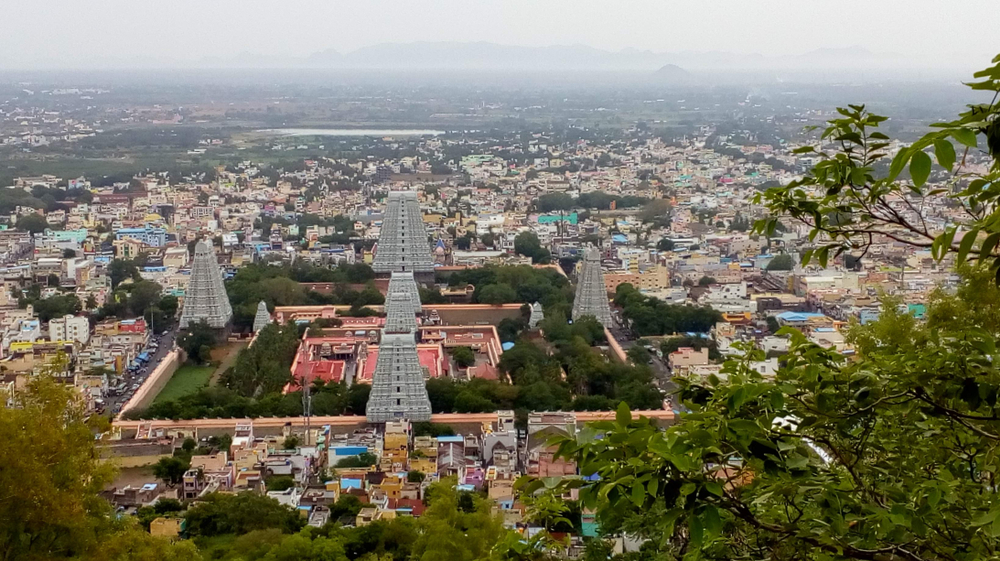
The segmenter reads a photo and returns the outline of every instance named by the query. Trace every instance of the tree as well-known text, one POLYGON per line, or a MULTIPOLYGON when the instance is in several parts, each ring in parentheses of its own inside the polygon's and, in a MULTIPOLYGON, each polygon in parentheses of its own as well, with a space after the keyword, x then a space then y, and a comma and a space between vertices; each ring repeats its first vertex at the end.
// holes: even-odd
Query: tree
POLYGON ((674 242, 668 238, 661 238, 657 244, 657 251, 673 251, 675 246, 674 242))
POLYGON ((295 532, 303 527, 306 521, 293 510, 268 497, 252 492, 245 492, 233 495, 214 493, 200 499, 197 504, 189 508, 185 516, 188 524, 188 532, 193 536, 215 536, 229 534, 245 534, 255 530, 274 528, 287 532, 295 532))
POLYGON ((517 294, 513 288, 506 284, 491 284, 480 289, 477 300, 482 303, 496 305, 505 304, 517 301, 517 294))
POLYGON ((765 269, 768 271, 789 271, 793 269, 794 265, 794 261, 790 255, 785 253, 782 253, 772 258, 765 269))
POLYGON ((469 560, 488 559, 499 553, 494 549, 509 532, 504 529, 501 517, 493 514, 490 504, 483 498, 455 490, 455 479, 451 478, 435 484, 427 491, 428 508, 418 521, 420 532, 413 546, 412 559, 469 560))
POLYGON ((570 195, 563 193, 547 193, 539 197, 536 202, 536 206, 539 212, 548 212, 560 210, 570 210, 574 205, 574 200, 570 195))
POLYGON ((108 265, 107 271, 112 283, 112 288, 115 288, 123 281, 130 278, 137 281, 141 279, 138 268, 133 261, 125 259, 113 259, 108 265))
POLYGON ((988 188, 1000 180, 1000 135, 997 131, 1000 109, 994 98, 1000 94, 1000 58, 993 59, 993 66, 974 75, 980 81, 969 84, 973 90, 990 93, 991 103, 972 103, 956 120, 934 124, 933 130, 891 157, 891 140, 878 126, 888 118, 871 113, 863 104, 838 109, 841 118, 829 120, 821 139, 838 150, 828 153, 808 145, 795 152, 813 154, 822 159, 803 178, 758 194, 753 201, 766 206, 772 217, 756 222, 754 231, 772 236, 779 220, 786 217, 811 229, 810 240, 821 234, 822 242, 802 254, 803 263, 814 261, 825 267, 832 253, 835 258, 846 252, 864 255, 870 246, 885 237, 929 250, 938 261, 953 253, 961 263, 971 258, 991 262, 994 273, 1000 266, 1000 193, 988 188), (964 209, 964 213, 942 230, 931 228, 914 209, 927 208, 948 203, 964 209), (895 211, 895 200, 905 201, 908 212, 895 211), (986 157, 975 161, 987 164, 974 169, 970 155, 986 157), (934 171, 930 150, 942 171, 934 171), (943 179, 950 188, 939 191, 943 179))
POLYGON ((92 294, 87 296, 86 303, 86 307, 87 311, 96 309, 98 307, 98 303, 94 295, 92 294))
POLYGON ((461 368, 467 368, 475 364, 476 360, 474 351, 470 347, 461 346, 459 347, 455 347, 451 349, 451 355, 456 364, 461 368))
POLYGON ((73 399, 72 388, 53 381, 52 374, 61 374, 67 364, 63 358, 59 363, 53 362, 43 375, 30 377, 25 391, 3 399, 14 398, 17 407, 0 407, 0 434, 6 444, 0 450, 0 497, 0 549, 8 559, 48 558, 54 555, 66 556, 69 552, 85 551, 98 546, 97 532, 110 529, 111 514, 108 504, 96 496, 113 478, 113 468, 100 460, 94 449, 94 440, 86 421, 87 413, 82 402, 73 399))
POLYGON ((412 470, 407 473, 407 481, 413 483, 421 483, 426 479, 426 475, 420 471, 412 470))
POLYGON ((184 475, 190 467, 190 463, 179 457, 174 456, 170 457, 162 458, 153 466, 153 473, 155 477, 171 485, 175 485, 181 483, 184 475))
POLYGON ((195 363, 206 363, 210 361, 210 351, 217 343, 215 330, 210 327, 206 321, 202 321, 192 324, 182 333, 178 339, 178 346, 186 352, 189 360, 195 363))
POLYGON ((67 259, 72 259, 76 257, 77 255, 76 251, 72 249, 68 248, 63 250, 63 257, 67 259))
POLYGON ((654 199, 646 204, 639 213, 640 220, 645 223, 654 222, 664 225, 669 224, 669 215, 671 208, 669 201, 662 199, 654 199))
POLYGON ((160 301, 162 294, 162 287, 158 284, 154 282, 145 280, 140 280, 133 283, 129 286, 128 308, 134 316, 143 316, 152 306, 160 301))
POLYGON ((514 248, 516 253, 527 257, 531 257, 533 263, 547 263, 551 256, 549 251, 542 247, 536 234, 530 231, 526 231, 518 234, 515 238, 514 248))
POLYGON ((772 334, 776 333, 780 328, 778 321, 774 316, 768 316, 765 318, 766 324, 767 322, 768 331, 772 334))
POLYGON ((17 221, 16 228, 20 230, 35 234, 43 232, 48 226, 46 219, 42 216, 36 213, 32 213, 20 217, 17 221))
POLYGON ((341 459, 336 463, 336 467, 341 468, 349 468, 366 467, 376 465, 379 459, 373 454, 366 452, 364 452, 356 456, 351 456, 341 459))
POLYGON ((700 278, 697 284, 702 287, 706 287, 717 283, 716 279, 707 275, 700 278))

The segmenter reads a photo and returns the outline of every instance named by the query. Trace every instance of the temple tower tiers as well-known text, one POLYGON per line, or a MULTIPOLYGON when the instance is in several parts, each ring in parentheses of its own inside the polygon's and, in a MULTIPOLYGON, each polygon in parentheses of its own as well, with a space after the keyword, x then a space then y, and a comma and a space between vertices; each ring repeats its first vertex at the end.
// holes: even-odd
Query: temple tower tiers
POLYGON ((538 325, 544 318, 544 314, 542 306, 537 300, 531 307, 529 319, 529 329, 535 329, 538 325))
POLYGON ((212 246, 204 241, 199 241, 196 245, 194 258, 191 270, 191 275, 185 294, 182 312, 179 324, 181 329, 185 329, 194 324, 204 320, 214 329, 226 329, 232 316, 232 309, 225 288, 221 272, 212 246))
POLYGON ((412 272, 408 271, 406 272, 392 272, 388 287, 387 294, 399 292, 404 292, 408 294, 413 305, 415 315, 422 312, 418 286, 412 272))
POLYGON ((398 292, 394 293, 390 292, 387 296, 385 304, 386 317, 386 321, 384 329, 385 333, 414 333, 417 329, 417 325, 414 308, 412 303, 410 294, 403 292, 398 292))
POLYGON ((267 308, 266 302, 262 300, 259 302, 253 325, 253 333, 257 333, 272 322, 271 316, 267 308))
POLYGON ((391 287, 386 299, 386 325, 382 331, 371 391, 366 409, 366 415, 368 423, 384 423, 388 421, 404 419, 411 421, 429 421, 431 417, 431 407, 424 379, 423 370, 419 362, 415 337, 416 321, 414 306, 409 294, 402 290, 402 283, 396 283, 394 292, 391 287))
POLYGON ((613 327, 610 309, 600 259, 600 254, 598 249, 591 247, 586 250, 576 290, 572 314, 574 320, 586 315, 592 315, 606 328, 613 327))
POLYGON ((416 191, 391 191, 388 195, 388 203, 383 219, 377 247, 372 267, 376 273, 384 274, 394 272, 410 272, 420 274, 434 273, 433 260, 422 218, 416 191))

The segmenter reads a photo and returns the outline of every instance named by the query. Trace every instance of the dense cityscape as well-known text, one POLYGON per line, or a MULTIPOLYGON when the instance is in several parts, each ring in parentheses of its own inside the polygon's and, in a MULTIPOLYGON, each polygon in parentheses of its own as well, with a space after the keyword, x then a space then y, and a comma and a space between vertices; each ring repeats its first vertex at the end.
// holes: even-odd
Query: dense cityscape
MULTIPOLYGON (((0 559, 342 560, 477 559, 766 559, 967 560, 992 558, 1000 544, 1000 502, 996 496, 1000 313, 998 58, 969 86, 940 80, 818 79, 795 72, 782 79, 716 78, 669 63, 604 84, 599 77, 553 84, 530 72, 515 79, 365 74, 358 54, 319 70, 316 55, 288 71, 171 73, 156 77, 14 71, 0 80, 0 434, 0 559)), ((494 44, 489 56, 517 56, 494 44)))

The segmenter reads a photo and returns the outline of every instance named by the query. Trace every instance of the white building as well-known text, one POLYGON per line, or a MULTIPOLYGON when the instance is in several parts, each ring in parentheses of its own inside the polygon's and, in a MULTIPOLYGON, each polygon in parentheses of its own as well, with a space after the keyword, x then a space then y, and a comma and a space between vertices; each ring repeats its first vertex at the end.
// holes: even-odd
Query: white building
POLYGON ((80 342, 82 344, 87 344, 90 338, 90 328, 88 318, 79 316, 67 315, 63 317, 50 320, 48 328, 50 340, 57 341, 67 341, 71 340, 80 342))

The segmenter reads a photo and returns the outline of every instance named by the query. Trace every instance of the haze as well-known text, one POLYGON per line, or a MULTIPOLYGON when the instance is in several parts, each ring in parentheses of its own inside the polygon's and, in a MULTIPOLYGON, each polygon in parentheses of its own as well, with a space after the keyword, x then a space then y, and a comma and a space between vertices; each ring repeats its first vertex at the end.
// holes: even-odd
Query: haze
POLYGON ((567 0, 530 1, 526 0, 369 0, 358 2, 299 0, 279 3, 255 0, 163 1, 108 0, 88 2, 73 0, 7 0, 2 8, 7 23, 0 39, 0 67, 11 69, 186 66, 287 66, 326 50, 337 55, 384 43, 437 42, 487 42, 512 46, 535 47, 559 45, 587 46, 608 51, 648 50, 660 53, 709 52, 770 57, 801 55, 814 50, 851 47, 929 67, 978 67, 1000 49, 991 33, 970 32, 970 21, 980 30, 1000 29, 1000 13, 994 0, 967 0, 958 9, 948 3, 925 0, 766 0, 758 1, 736 0, 623 0, 619 1, 567 0))

